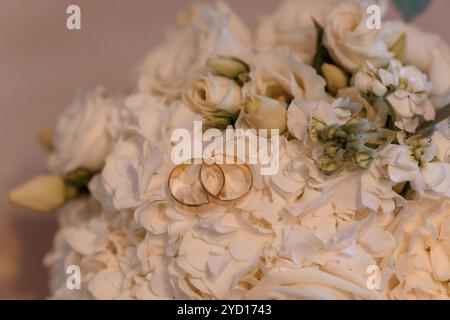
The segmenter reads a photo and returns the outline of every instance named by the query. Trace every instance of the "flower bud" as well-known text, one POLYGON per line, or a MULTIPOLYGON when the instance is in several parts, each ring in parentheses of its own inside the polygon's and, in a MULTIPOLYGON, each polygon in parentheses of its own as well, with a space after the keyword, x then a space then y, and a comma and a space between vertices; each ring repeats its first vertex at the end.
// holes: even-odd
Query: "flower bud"
POLYGON ((325 155, 318 160, 318 164, 320 169, 323 173, 327 175, 331 175, 338 172, 338 171, 344 167, 344 162, 341 160, 330 158, 329 156, 325 155))
POLYGON ((381 97, 385 96, 388 90, 386 86, 382 84, 379 80, 373 80, 371 84, 371 92, 376 95, 376 96, 381 97))
POLYGON ((321 68, 324 77, 326 81, 328 90, 335 95, 339 90, 348 87, 349 78, 347 74, 335 65, 324 63, 321 68))
POLYGON ((311 121, 310 122, 310 127, 308 133, 309 138, 312 142, 317 143, 321 142, 320 141, 320 139, 319 139, 321 131, 326 127, 326 123, 320 119, 316 117, 312 117, 311 121))
POLYGON ((216 58, 208 59, 206 63, 208 67, 209 67, 218 73, 218 74, 231 79, 234 79, 243 73, 249 73, 249 67, 242 61, 238 59, 229 57, 220 57, 216 58))
POLYGON ((356 152, 353 159, 355 164, 360 168, 363 169, 368 169, 371 165, 376 155, 375 151, 369 148, 362 148, 356 152))
POLYGON ((339 146, 332 144, 330 145, 328 145, 325 149, 325 154, 331 158, 332 158, 336 157, 337 154, 340 150, 339 146))
POLYGON ((330 125, 324 128, 321 132, 319 137, 322 141, 326 142, 327 141, 331 141, 335 139, 337 131, 341 128, 338 127, 340 126, 336 124, 332 125, 330 125))
POLYGON ((376 126, 374 125, 366 119, 351 119, 342 127, 346 132, 354 134, 361 133, 362 133, 376 129, 376 126))
POLYGON ((203 115, 205 122, 205 126, 211 128, 225 129, 226 128, 230 125, 234 123, 236 119, 235 115, 232 114, 225 110, 217 110, 209 112, 208 112, 203 115))
POLYGON ((243 100, 242 110, 245 119, 250 126, 255 129, 279 129, 280 133, 283 133, 287 128, 287 121, 286 110, 284 106, 281 102, 262 96, 258 96, 248 96, 243 100))
POLYGON ((363 71, 359 71, 354 77, 353 81, 354 85, 359 91, 363 93, 367 93, 371 90, 372 84, 373 79, 372 78, 369 74, 363 71))
POLYGON ((53 175, 39 175, 10 191, 7 196, 8 200, 23 207, 29 208, 43 212, 50 212, 58 208, 64 204, 66 200, 66 189, 64 181, 61 177, 53 175))
POLYGON ((363 147, 365 142, 363 138, 360 135, 356 134, 352 134, 347 138, 346 149, 349 151, 356 151, 363 147))

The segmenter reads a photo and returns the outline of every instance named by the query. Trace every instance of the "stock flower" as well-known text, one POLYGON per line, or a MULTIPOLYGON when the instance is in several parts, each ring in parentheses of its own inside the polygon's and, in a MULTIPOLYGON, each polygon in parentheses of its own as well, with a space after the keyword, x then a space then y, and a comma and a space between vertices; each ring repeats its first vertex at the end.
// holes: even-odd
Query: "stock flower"
POLYGON ((90 93, 78 97, 73 103, 60 117, 57 124, 53 140, 53 150, 48 159, 48 165, 52 172, 59 174, 65 174, 80 167, 88 169, 92 171, 97 171, 101 169, 117 134, 111 124, 119 109, 116 101, 112 98, 106 97, 102 89, 98 89, 90 93), (91 151, 95 148, 95 152, 91 151))
POLYGON ((389 44, 392 45, 402 34, 406 33, 406 46, 404 54, 404 59, 405 64, 412 65, 416 67, 423 72, 427 74, 432 83, 432 89, 434 94, 446 94, 450 89, 450 80, 448 76, 450 72, 450 46, 437 35, 425 32, 412 25, 407 25, 398 21, 392 22, 385 22, 384 31, 388 39, 389 44))
POLYGON ((207 114, 219 110, 224 110, 232 114, 236 113, 239 109, 241 104, 241 88, 235 81, 221 76, 214 76, 210 74, 209 75, 200 77, 200 78, 192 83, 185 92, 183 97, 185 102, 196 111, 202 114, 207 114))
POLYGON ((387 166, 387 172, 391 180, 396 183, 406 182, 409 181, 413 189, 417 192, 420 197, 424 195, 430 197, 450 197, 450 164, 445 162, 436 162, 432 161, 436 154, 436 147, 433 142, 429 143, 425 141, 418 141, 412 145, 389 145, 386 149, 380 156, 380 164, 387 166))
POLYGON ((251 81, 245 84, 243 89, 245 94, 260 95, 286 103, 287 105, 294 99, 321 99, 325 97, 325 83, 324 79, 317 75, 316 71, 311 67, 301 62, 294 57, 289 49, 284 47, 277 47, 259 54, 255 57, 255 61, 251 68, 250 75, 251 81))
POLYGON ((389 52, 381 30, 375 29, 371 30, 367 28, 365 9, 361 6, 357 4, 343 3, 335 8, 328 16, 325 23, 324 34, 324 43, 333 59, 342 67, 349 72, 354 73, 357 69, 359 65, 366 61, 368 61, 377 67, 386 64, 389 60, 393 58, 393 54, 389 52))
POLYGON ((427 76, 414 66, 403 66, 398 60, 392 60, 387 67, 376 68, 367 61, 355 75, 353 81, 354 85, 359 91, 368 96, 372 95, 378 98, 384 98, 385 101, 395 114, 395 125, 399 128, 408 132, 414 132, 419 125, 421 120, 433 120, 435 116, 435 108, 430 100, 431 84, 428 80, 427 76))
POLYGON ((327 124, 344 124, 352 117, 352 111, 359 109, 360 105, 350 102, 349 99, 341 98, 337 99, 331 104, 325 101, 294 100, 288 108, 287 117, 287 123, 289 131, 293 136, 302 141, 307 139, 308 130, 313 119, 319 119, 327 124))
POLYGON ((245 61, 251 56, 251 44, 249 31, 226 4, 218 2, 212 6, 204 4, 200 4, 195 6, 181 17, 182 21, 177 29, 170 33, 162 45, 153 50, 138 67, 138 84, 140 91, 163 96, 170 101, 180 97, 187 84, 196 75, 198 70, 204 68, 208 59, 222 56, 239 58, 245 61))

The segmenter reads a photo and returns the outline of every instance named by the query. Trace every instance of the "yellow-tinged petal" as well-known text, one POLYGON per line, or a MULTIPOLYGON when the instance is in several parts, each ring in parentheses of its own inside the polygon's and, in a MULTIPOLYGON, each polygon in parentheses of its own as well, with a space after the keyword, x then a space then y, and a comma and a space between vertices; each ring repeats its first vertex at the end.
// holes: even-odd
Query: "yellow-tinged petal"
POLYGON ((335 95, 339 90, 347 87, 349 82, 349 78, 347 74, 335 65, 324 63, 321 68, 323 74, 326 81, 328 90, 335 95))

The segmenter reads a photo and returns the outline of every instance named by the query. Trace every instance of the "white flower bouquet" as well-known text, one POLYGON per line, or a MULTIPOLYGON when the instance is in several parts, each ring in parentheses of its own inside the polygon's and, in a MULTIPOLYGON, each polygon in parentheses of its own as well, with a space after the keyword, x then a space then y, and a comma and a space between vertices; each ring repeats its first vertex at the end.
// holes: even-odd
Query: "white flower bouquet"
MULTIPOLYGON (((54 130, 41 131, 38 139, 49 150, 48 173, 38 176, 8 193, 10 201, 42 211, 59 210, 59 227, 52 250, 44 261, 50 270, 51 298, 139 299, 449 299, 450 293, 450 135, 448 117, 450 113, 450 47, 438 37, 401 22, 381 21, 381 28, 371 28, 367 22, 369 1, 333 0, 287 0, 275 13, 260 18, 254 33, 223 3, 195 5, 181 14, 175 29, 137 66, 133 93, 126 96, 108 96, 102 88, 78 97, 61 116, 54 130), (81 284, 75 289, 67 287, 67 267, 77 265, 81 273, 81 284), (234 153, 239 141, 259 141, 252 151, 234 153), (203 135, 203 140, 192 142, 179 137, 203 135), (232 162, 213 162, 221 158, 231 158, 232 162), (227 147, 217 150, 218 141, 227 147), (264 160, 264 146, 270 149, 264 160), (176 136, 185 142, 177 145, 176 136)), ((381 15, 387 2, 377 1, 381 15)))

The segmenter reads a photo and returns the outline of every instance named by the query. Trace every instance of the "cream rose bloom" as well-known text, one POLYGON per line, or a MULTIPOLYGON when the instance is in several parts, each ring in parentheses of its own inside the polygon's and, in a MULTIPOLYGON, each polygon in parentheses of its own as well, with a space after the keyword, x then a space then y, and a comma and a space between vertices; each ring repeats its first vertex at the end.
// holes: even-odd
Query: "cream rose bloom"
POLYGON ((186 85, 197 72, 199 68, 205 67, 207 59, 222 56, 239 58, 245 61, 251 58, 251 41, 250 32, 231 10, 224 4, 219 2, 212 6, 204 4, 196 6, 182 15, 179 27, 170 33, 163 44, 152 51, 138 67, 138 86, 140 91, 166 97, 169 101, 180 97, 186 85))
POLYGON ((389 60, 393 58, 393 53, 389 52, 387 44, 382 31, 375 29, 371 30, 367 28, 365 11, 360 5, 354 4, 341 4, 334 9, 328 16, 324 28, 324 44, 332 57, 339 65, 349 72, 354 73, 362 63, 368 61, 377 67, 386 64, 389 60))
POLYGON ((100 88, 92 92, 84 95, 80 95, 64 113, 60 117, 56 126, 53 142, 53 150, 48 159, 48 165, 51 171, 58 174, 66 174, 71 171, 81 167, 95 172, 101 170, 107 155, 110 151, 112 145, 117 134, 114 125, 114 119, 118 116, 119 110, 119 102, 112 98, 105 96, 103 89, 100 88))
POLYGON ((313 68, 297 60, 289 49, 285 47, 277 47, 259 54, 255 57, 255 61, 251 68, 250 75, 251 81, 245 84, 243 89, 244 94, 261 95, 289 104, 294 99, 321 99, 325 97, 325 80, 317 74, 313 68))
POLYGON ((450 299, 450 289, 449 285, 450 275, 450 203, 448 199, 424 200, 410 205, 402 210, 390 228, 397 242, 394 253, 382 260, 382 274, 386 287, 386 291, 389 298, 394 299, 450 299))
POLYGON ((218 110, 224 110, 232 114, 236 113, 240 108, 242 96, 240 86, 234 81, 225 77, 208 74, 194 81, 186 90, 183 96, 183 101, 194 110, 202 114, 209 114, 218 110))
MULTIPOLYGON (((338 4, 345 2, 352 2, 360 5, 365 8, 374 1, 348 0, 287 0, 282 3, 273 14, 260 17, 258 23, 255 33, 255 37, 256 47, 259 52, 265 51, 277 46, 285 46, 291 49, 295 57, 304 63, 311 65, 314 56, 316 52, 317 34, 313 19, 321 26, 325 25, 326 18, 332 8, 338 4)), ((383 13, 387 10, 387 0, 377 1, 376 2, 381 8, 383 13)))

